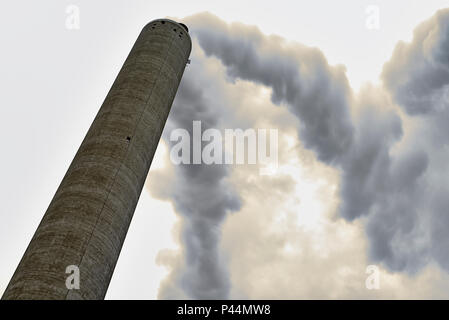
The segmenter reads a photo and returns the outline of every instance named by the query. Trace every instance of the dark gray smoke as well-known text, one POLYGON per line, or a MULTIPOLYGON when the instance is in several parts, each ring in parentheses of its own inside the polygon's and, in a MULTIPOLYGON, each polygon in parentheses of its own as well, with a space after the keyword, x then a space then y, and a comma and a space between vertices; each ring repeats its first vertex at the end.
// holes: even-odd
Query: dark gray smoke
POLYGON ((279 39, 264 36, 257 28, 237 24, 229 26, 210 14, 201 14, 188 19, 195 35, 206 54, 218 57, 227 68, 228 75, 232 78, 239 78, 260 83, 273 89, 272 101, 277 104, 286 103, 294 114, 303 120, 300 134, 306 146, 316 151, 319 158, 324 161, 330 162, 340 157, 350 144, 353 130, 349 117, 348 105, 351 99, 350 91, 343 67, 330 67, 324 56, 319 50, 297 45, 283 50, 279 39))
MULTIPOLYGON (((230 283, 226 263, 219 249, 221 225, 227 213, 240 209, 240 199, 226 179, 230 168, 223 165, 180 164, 174 166, 174 181, 159 176, 157 181, 166 181, 166 185, 154 187, 152 193, 162 198, 170 198, 173 202, 176 210, 182 217, 181 243, 183 247, 182 263, 176 266, 169 278, 163 284, 159 292, 159 297, 165 299, 177 299, 181 298, 198 299, 225 299, 229 297, 230 283)), ((164 131, 163 138, 170 146, 178 142, 170 142, 170 133, 173 129, 180 128, 187 130, 192 138, 192 121, 200 120, 203 131, 209 128, 220 128, 221 111, 217 106, 217 102, 205 93, 210 77, 204 71, 201 59, 193 57, 194 63, 187 67, 170 114, 169 121, 164 131)))
POLYGON ((407 112, 412 115, 426 114, 440 112, 447 110, 447 105, 449 97, 449 17, 449 9, 439 11, 430 19, 421 24, 415 29, 413 41, 409 44, 401 42, 397 45, 389 62, 385 64, 383 72, 383 80, 396 101, 407 112))
POLYGON ((384 67, 382 77, 383 81, 396 102, 410 117, 417 127, 411 139, 412 148, 428 154, 428 169, 419 189, 414 194, 410 194, 404 202, 412 204, 420 223, 415 229, 420 228, 425 235, 420 244, 427 244, 422 256, 427 255, 434 259, 447 270, 449 270, 449 235, 446 230, 449 225, 449 204, 448 200, 449 188, 448 160, 449 155, 449 10, 445 9, 439 11, 432 17, 418 26, 415 30, 413 39, 411 43, 399 43, 396 47, 390 60, 384 67))
POLYGON ((334 166, 342 172, 340 190, 342 201, 340 215, 349 221, 363 217, 370 245, 370 256, 374 261, 383 263, 392 270, 415 272, 433 259, 449 271, 449 255, 445 249, 449 243, 449 235, 445 230, 449 222, 447 199, 448 188, 447 183, 441 183, 441 177, 447 170, 447 114, 449 46, 448 11, 444 10, 417 29, 412 45, 399 44, 390 62, 386 64, 383 78, 389 93, 379 88, 366 87, 356 98, 352 95, 343 67, 330 67, 320 50, 297 45, 288 45, 277 38, 263 35, 257 28, 236 24, 229 25, 209 14, 194 15, 187 20, 205 53, 221 60, 232 80, 237 78, 265 85, 272 89, 272 101, 279 105, 285 105, 301 122, 298 133, 305 146, 315 151, 318 159, 334 166), (437 118, 424 117, 415 130, 408 129, 406 138, 404 124, 390 100, 390 92, 396 102, 411 114, 439 113, 437 118))

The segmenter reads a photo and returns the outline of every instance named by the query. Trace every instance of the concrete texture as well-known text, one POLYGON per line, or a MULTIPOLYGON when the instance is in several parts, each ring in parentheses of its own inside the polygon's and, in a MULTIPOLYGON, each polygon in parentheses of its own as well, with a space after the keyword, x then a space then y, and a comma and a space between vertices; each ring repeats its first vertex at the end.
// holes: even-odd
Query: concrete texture
POLYGON ((191 41, 186 27, 171 20, 154 20, 144 27, 100 109, 49 206, 5 292, 2 299, 103 299, 105 295, 157 146, 191 50, 191 41), (78 266, 80 271, 80 288, 69 290, 66 286, 66 268, 71 265, 78 266))

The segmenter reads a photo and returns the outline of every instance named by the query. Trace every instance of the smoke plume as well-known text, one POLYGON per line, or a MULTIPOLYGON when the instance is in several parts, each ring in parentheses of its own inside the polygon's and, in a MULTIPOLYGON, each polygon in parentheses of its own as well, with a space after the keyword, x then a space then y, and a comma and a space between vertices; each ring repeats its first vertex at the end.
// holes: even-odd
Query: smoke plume
POLYGON ((298 135, 306 147, 316 152, 317 158, 341 170, 340 194, 342 202, 339 214, 349 221, 363 217, 370 242, 370 256, 374 261, 383 262, 390 270, 415 272, 433 258, 447 269, 449 262, 447 254, 442 260, 443 250, 438 248, 449 241, 449 237, 441 229, 448 217, 444 195, 449 191, 439 176, 446 171, 446 164, 442 159, 447 153, 437 149, 447 146, 447 130, 443 125, 448 118, 449 49, 449 10, 439 12, 416 29, 412 44, 398 44, 391 59, 385 66, 383 78, 387 90, 367 86, 355 98, 348 84, 343 66, 329 66, 322 53, 316 49, 288 43, 276 37, 263 35, 257 28, 236 24, 228 24, 209 14, 197 15, 187 19, 207 55, 217 57, 226 68, 229 77, 256 82, 272 89, 272 101, 279 106, 285 105, 300 121, 298 135), (396 105, 418 118, 419 114, 438 113, 435 117, 418 119, 421 129, 409 130, 404 138, 404 122, 396 105), (415 144, 410 138, 418 135, 420 143, 415 144))
MULTIPOLYGON (((170 126, 190 129, 193 120, 202 120, 204 128, 224 126, 224 119, 230 119, 223 97, 213 99, 209 94, 215 80, 203 62, 210 58, 219 59, 226 70, 228 82, 243 80, 270 88, 272 102, 280 107, 286 107, 298 120, 297 135, 305 147, 313 151, 318 159, 340 171, 339 195, 342 200, 337 214, 348 221, 362 220, 369 243, 369 257, 374 262, 382 263, 388 270, 415 273, 434 260, 449 272, 449 234, 446 230, 449 223, 448 181, 449 131, 447 127, 449 114, 449 10, 442 10, 417 27, 412 43, 398 43, 390 60, 385 64, 382 76, 384 87, 365 86, 356 96, 349 86, 344 66, 330 66, 321 51, 261 33, 257 28, 236 23, 228 24, 208 13, 198 14, 185 19, 191 30, 192 35, 206 55, 194 58, 193 69, 186 72, 170 117, 170 126)), ((167 188, 166 196, 173 200, 176 209, 183 217, 182 241, 184 245, 184 259, 173 273, 161 291, 161 297, 226 298, 229 294, 229 276, 224 258, 220 253, 220 227, 228 212, 239 211, 241 200, 238 194, 226 180, 233 168, 217 165, 182 165, 176 167, 176 178, 167 188), (185 295, 170 295, 177 287, 185 295)))

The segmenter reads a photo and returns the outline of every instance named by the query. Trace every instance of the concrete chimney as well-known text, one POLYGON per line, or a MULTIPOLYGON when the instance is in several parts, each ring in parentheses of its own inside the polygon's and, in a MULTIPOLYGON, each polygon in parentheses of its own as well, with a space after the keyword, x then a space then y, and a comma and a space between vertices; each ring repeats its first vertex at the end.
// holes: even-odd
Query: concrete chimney
POLYGON ((144 27, 130 52, 61 183, 16 270, 4 294, 2 299, 104 299, 108 287, 163 129, 191 51, 191 40, 186 26, 167 19, 159 19, 151 22, 144 27), (74 276, 79 269, 79 289, 76 288, 76 279, 67 279, 74 276))

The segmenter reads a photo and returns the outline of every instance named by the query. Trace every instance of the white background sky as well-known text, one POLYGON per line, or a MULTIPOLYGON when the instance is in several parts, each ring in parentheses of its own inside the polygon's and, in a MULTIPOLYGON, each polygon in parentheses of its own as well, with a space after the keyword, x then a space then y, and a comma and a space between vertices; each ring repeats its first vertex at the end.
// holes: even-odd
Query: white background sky
MULTIPOLYGON (((77 149, 142 27, 151 20, 168 16, 180 18, 206 10, 229 22, 235 21, 258 26, 265 34, 276 34, 289 40, 320 48, 331 64, 345 64, 351 86, 356 90, 366 81, 376 82, 384 62, 388 60, 398 40, 410 41, 415 26, 432 15, 438 9, 448 5, 447 1, 432 0, 424 1, 371 1, 357 0, 335 1, 194 1, 53 1, 44 2, 28 1, 14 1, 4 2, 0 11, 0 85, 1 89, 0 132, 2 140, 0 164, 0 193, 2 205, 0 215, 0 294, 4 290, 77 149), (80 30, 69 30, 65 27, 66 9, 72 3, 80 8, 80 30), (366 8, 370 5, 379 6, 380 30, 366 29, 366 8)), ((166 273, 165 269, 155 264, 155 257, 160 249, 177 247, 170 234, 176 219, 170 203, 154 200, 144 189, 108 293, 108 298, 155 298, 160 281, 166 273)), ((160 147, 152 169, 161 165, 160 157, 163 151, 160 147)))

